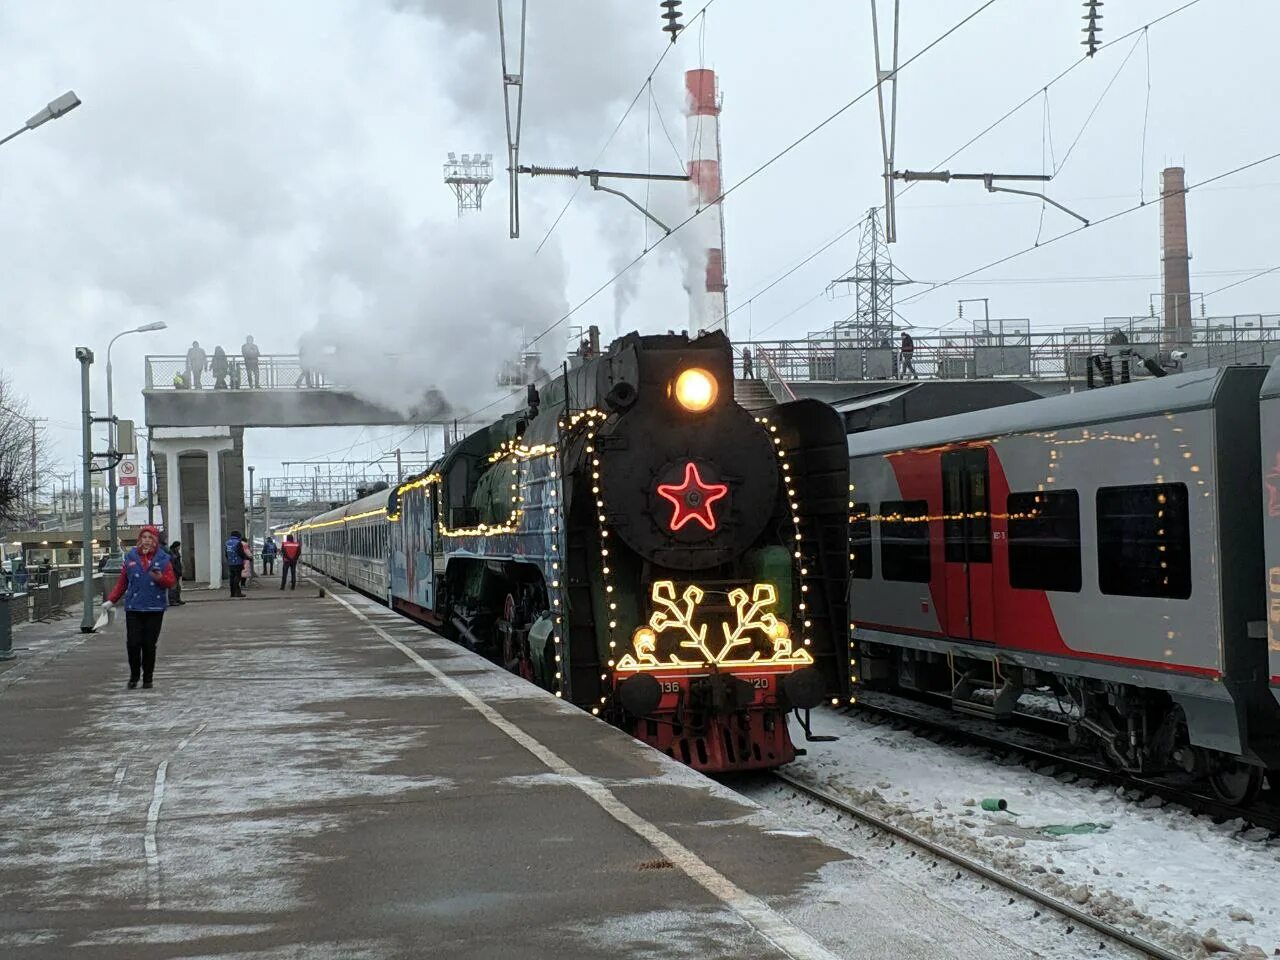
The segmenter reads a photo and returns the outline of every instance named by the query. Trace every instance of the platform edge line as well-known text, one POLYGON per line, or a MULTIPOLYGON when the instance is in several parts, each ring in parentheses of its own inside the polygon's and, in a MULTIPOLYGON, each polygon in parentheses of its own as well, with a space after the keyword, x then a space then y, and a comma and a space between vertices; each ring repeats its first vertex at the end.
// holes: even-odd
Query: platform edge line
POLYGON ((651 845, 696 883, 728 907, 765 939, 794 960, 840 960, 837 956, 762 900, 744 890, 674 838, 630 809, 599 781, 581 773, 552 750, 508 720, 463 685, 384 630, 344 598, 327 589, 326 594, 367 625, 382 639, 441 682, 489 722, 586 795, 612 817, 651 845))

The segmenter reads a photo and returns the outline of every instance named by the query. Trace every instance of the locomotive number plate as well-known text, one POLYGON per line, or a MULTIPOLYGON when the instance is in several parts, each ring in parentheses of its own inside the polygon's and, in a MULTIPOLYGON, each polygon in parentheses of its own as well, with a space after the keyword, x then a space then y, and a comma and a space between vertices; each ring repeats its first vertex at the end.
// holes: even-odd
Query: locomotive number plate
POLYGON ((661 690, 664 694, 671 693, 679 693, 682 687, 678 681, 673 681, 667 680, 665 681, 660 681, 660 686, 661 690))

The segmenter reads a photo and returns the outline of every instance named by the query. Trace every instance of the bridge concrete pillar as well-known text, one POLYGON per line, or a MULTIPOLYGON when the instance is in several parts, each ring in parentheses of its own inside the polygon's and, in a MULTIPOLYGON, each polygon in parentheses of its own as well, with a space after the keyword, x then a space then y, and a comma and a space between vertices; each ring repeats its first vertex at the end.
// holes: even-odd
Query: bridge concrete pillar
MULTIPOLYGON (((165 451, 166 465, 167 508, 164 518, 164 525, 169 543, 182 540, 182 499, 180 455, 177 450, 169 449, 165 451)), ((192 545, 184 545, 184 556, 191 556, 192 545)))
MULTIPOLYGON (((155 428, 152 444, 153 452, 165 455, 166 485, 165 519, 170 539, 186 540, 182 526, 184 518, 192 524, 192 538, 183 551, 193 576, 215 589, 221 587, 225 536, 223 519, 225 486, 220 454, 235 451, 235 441, 230 428, 155 428), (188 482, 183 485, 181 472, 183 462, 201 455, 207 459, 205 477, 188 475, 188 482)), ((239 490, 233 477, 226 480, 233 491, 239 490)))
POLYGON ((222 527, 222 494, 219 449, 211 445, 206 448, 207 456, 208 516, 208 556, 210 587, 215 590, 221 588, 222 576, 222 562, 224 550, 224 539, 222 527))

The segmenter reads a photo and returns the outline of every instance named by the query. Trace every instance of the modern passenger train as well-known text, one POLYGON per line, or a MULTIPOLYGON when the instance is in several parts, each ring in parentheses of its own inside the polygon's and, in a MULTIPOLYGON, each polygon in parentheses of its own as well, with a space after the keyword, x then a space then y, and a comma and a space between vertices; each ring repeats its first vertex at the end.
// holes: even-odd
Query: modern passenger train
POLYGON ((850 599, 860 683, 945 695, 957 709, 1007 718, 1022 692, 1047 687, 1059 696, 1071 734, 1098 744, 1114 766, 1147 773, 1176 767, 1207 778, 1218 796, 1239 803, 1256 795, 1266 771, 1280 772, 1280 368, 1230 366, 850 435, 850 599))
POLYGON ((684 335, 623 336, 601 355, 583 358, 541 390, 530 388, 526 406, 461 440, 424 474, 298 525, 304 562, 471 646, 524 677, 618 724, 661 750, 702 770, 720 771, 778 766, 795 757, 785 717, 848 693, 847 540, 848 465, 843 425, 832 409, 815 401, 797 401, 755 416, 734 401, 731 347, 722 333, 691 339, 684 335))

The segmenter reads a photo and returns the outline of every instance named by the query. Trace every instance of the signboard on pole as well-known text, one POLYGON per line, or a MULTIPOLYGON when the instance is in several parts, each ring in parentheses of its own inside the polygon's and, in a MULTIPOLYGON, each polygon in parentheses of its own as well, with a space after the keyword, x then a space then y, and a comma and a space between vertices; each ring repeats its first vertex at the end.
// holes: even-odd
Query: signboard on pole
POLYGON ((138 465, 136 459, 126 457, 121 459, 117 467, 117 478, 119 486, 124 487, 136 487, 138 484, 138 465))

